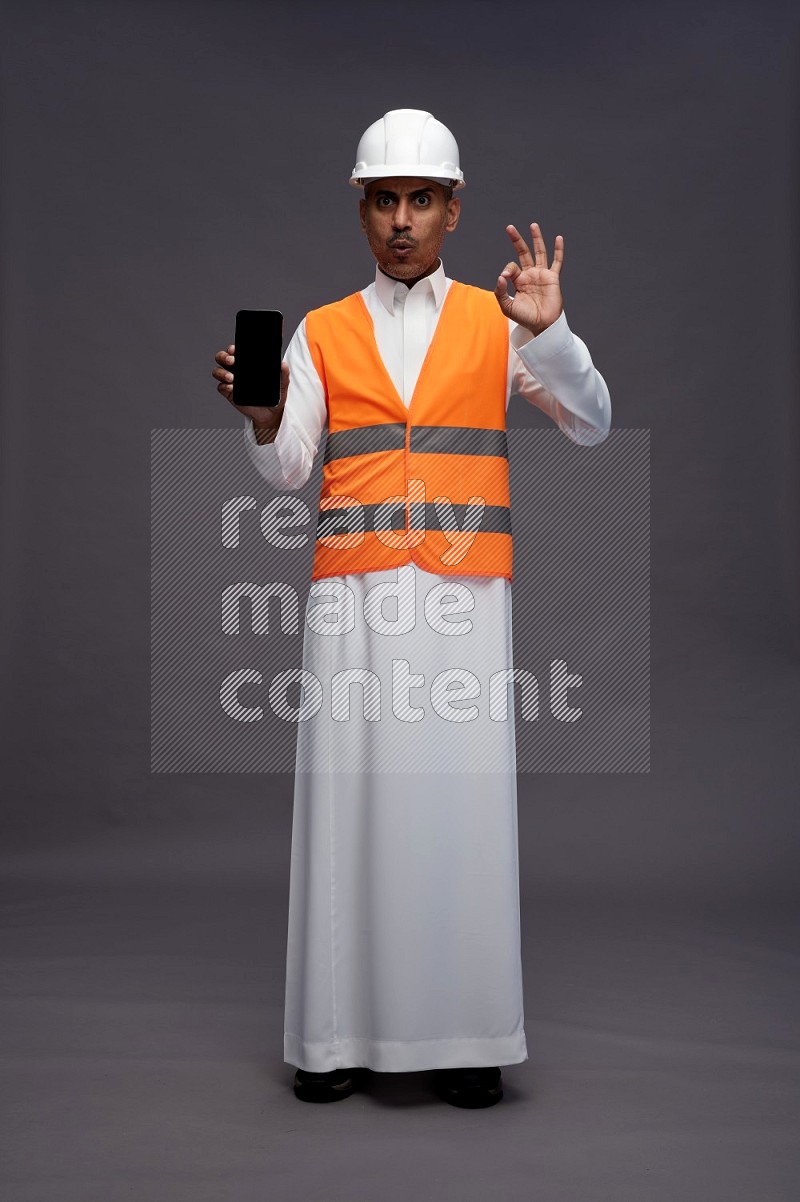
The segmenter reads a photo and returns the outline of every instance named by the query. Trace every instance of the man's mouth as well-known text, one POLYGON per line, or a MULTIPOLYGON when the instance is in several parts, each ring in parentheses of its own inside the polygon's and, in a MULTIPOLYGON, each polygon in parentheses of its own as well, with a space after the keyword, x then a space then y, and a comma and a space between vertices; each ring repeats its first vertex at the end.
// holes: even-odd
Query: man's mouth
POLYGON ((415 240, 405 239, 393 239, 388 242, 389 249, 402 251, 413 249, 416 245, 415 240))

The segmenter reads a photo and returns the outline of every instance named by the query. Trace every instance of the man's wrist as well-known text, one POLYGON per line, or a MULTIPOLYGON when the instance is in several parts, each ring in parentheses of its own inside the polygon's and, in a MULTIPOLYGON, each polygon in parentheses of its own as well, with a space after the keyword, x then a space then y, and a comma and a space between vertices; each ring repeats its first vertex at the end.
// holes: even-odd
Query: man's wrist
POLYGON ((262 445, 274 443, 278 432, 279 426, 273 427, 260 426, 253 422, 254 437, 257 444, 262 445))
POLYGON ((552 322, 545 324, 540 323, 535 325, 522 325, 533 337, 537 337, 557 321, 559 318, 555 318, 552 322))

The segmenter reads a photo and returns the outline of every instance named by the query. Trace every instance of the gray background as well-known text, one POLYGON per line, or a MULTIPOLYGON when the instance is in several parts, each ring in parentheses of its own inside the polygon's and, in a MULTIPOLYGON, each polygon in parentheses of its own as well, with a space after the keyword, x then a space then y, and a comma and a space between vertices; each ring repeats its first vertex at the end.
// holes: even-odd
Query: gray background
MULTIPOLYGON (((15 1200, 207 1199, 484 1198, 491 1189, 548 1199, 795 1199, 797 1040, 796 858, 798 594, 797 243, 798 18, 788 5, 363 4, 117 3, 24 4, 3 12, 2 255, 4 774, 4 1197, 15 1200), (213 351, 231 339, 238 306, 283 307, 290 331, 306 309, 363 286, 373 272, 347 179, 360 131, 388 107, 427 107, 457 132, 467 181, 462 222, 443 256, 450 276, 491 287, 508 256, 504 224, 540 221, 548 242, 565 235, 564 307, 611 387, 615 426, 652 430, 652 773, 544 775, 520 778, 520 841, 529 1062, 506 1069, 506 1100, 490 1111, 460 1112, 434 1100, 427 1074, 379 1075, 341 1107, 305 1107, 291 1096, 291 1068, 281 1060, 291 777, 252 775, 149 776, 149 430, 238 424, 210 379, 213 351)), ((516 400, 511 422, 536 425, 538 417, 516 400)))

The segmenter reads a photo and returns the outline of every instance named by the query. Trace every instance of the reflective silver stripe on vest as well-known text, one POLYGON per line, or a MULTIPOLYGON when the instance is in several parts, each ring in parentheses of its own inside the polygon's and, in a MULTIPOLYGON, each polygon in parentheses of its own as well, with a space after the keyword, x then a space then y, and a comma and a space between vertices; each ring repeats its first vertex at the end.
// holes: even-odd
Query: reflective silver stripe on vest
POLYGON ((433 426, 411 426, 410 451, 421 453, 454 454, 470 456, 492 456, 508 459, 507 437, 505 430, 467 427, 433 426))
MULTIPOLYGON (((476 530, 482 533, 512 534, 510 509, 505 506, 485 505, 482 510, 476 506, 470 513, 470 520, 465 524, 469 507, 462 503, 452 503, 453 519, 449 519, 449 508, 445 506, 441 521, 435 502, 412 502, 410 506, 411 516, 410 529, 441 530, 476 530)), ((317 538, 375 530, 375 515, 380 506, 372 504, 362 506, 331 508, 319 512, 316 533, 317 538)), ((401 532, 404 528, 404 509, 399 504, 384 514, 380 529, 401 532)))
MULTIPOLYGON (((471 456, 490 456, 508 459, 507 437, 505 430, 468 427, 442 426, 419 426, 411 425, 410 452, 421 453, 452 454, 471 456)), ((404 449, 405 443, 406 425, 402 423, 383 423, 329 433, 324 454, 324 462, 357 455, 404 449)))
POLYGON ((328 434, 324 457, 324 462, 356 455, 376 453, 394 450, 403 450, 405 446, 406 425, 402 423, 384 423, 339 431, 328 434))

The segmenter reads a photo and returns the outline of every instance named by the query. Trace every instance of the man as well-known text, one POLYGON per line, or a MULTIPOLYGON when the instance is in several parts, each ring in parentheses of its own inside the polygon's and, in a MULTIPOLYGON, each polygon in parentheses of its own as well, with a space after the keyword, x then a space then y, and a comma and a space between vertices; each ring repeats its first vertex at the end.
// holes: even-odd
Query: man
MULTIPOLYGON (((279 406, 243 409, 247 449, 263 478, 281 491, 306 483, 324 430, 327 436, 314 563, 304 634, 304 666, 330 691, 330 706, 298 726, 287 949, 285 1059, 296 1066, 295 1095, 306 1101, 331 1101, 351 1094, 357 1068, 388 1072, 434 1069, 440 1095, 455 1106, 489 1106, 503 1098, 500 1066, 527 1060, 522 1003, 513 696, 507 722, 466 701, 483 699, 480 682, 511 669, 511 542, 505 414, 510 395, 519 394, 543 410, 576 442, 594 444, 606 437, 610 423, 610 395, 585 346, 568 328, 559 287, 565 240, 557 236, 551 265, 538 224, 531 225, 532 251, 514 226, 506 227, 519 261, 506 264, 492 293, 447 279, 439 254, 445 237, 458 226, 463 177, 453 134, 426 112, 404 109, 386 113, 362 137, 350 183, 364 188, 359 219, 377 265, 375 280, 359 293, 307 314, 287 349, 279 406), (363 711, 354 717, 337 684, 342 677, 363 687, 363 711), (324 619, 347 598, 349 622, 332 632, 324 619), (388 618, 382 602, 397 601, 397 618, 388 618), (393 506, 405 520, 402 529, 390 518, 393 506)), ((233 404, 235 346, 216 354, 218 389, 233 404)))

